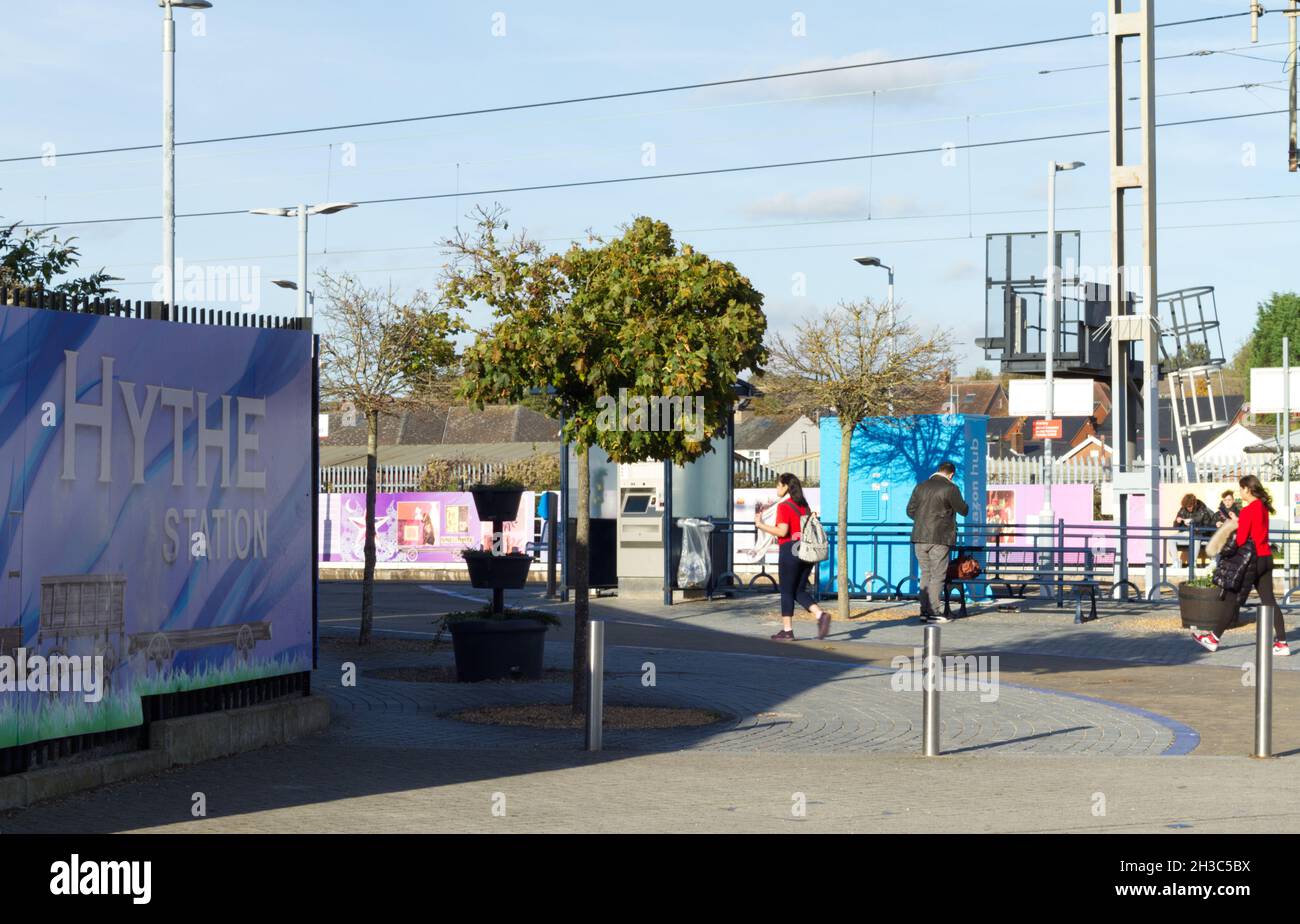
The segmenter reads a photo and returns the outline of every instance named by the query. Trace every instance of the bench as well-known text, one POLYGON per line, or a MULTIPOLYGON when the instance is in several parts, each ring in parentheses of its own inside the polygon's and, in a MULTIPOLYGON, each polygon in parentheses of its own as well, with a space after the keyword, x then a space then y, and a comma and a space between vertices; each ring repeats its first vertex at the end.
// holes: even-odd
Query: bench
MULTIPOLYGON (((1094 577, 1094 558, 1091 550, 1074 547, 1045 547, 1001 548, 959 547, 954 550, 959 556, 963 554, 986 558, 985 571, 975 578, 963 579, 946 576, 943 585, 944 616, 952 616, 951 595, 954 588, 959 592, 960 618, 968 617, 967 600, 973 588, 982 588, 991 595, 994 588, 1003 587, 1008 597, 1025 598, 1029 587, 1037 586, 1050 597, 1052 588, 1070 589, 1075 599, 1077 624, 1097 619, 1097 597, 1101 582, 1094 577), (1085 595, 1089 601, 1089 614, 1084 616, 1082 602, 1085 595), (1071 556, 1082 556, 1082 562, 1070 563, 1065 560, 1071 556), (1005 561, 1006 555, 1014 555, 1023 561, 1005 561), (1049 563, 1039 564, 1045 557, 1049 563)), ((1056 605, 1064 607, 1063 595, 1056 605)))

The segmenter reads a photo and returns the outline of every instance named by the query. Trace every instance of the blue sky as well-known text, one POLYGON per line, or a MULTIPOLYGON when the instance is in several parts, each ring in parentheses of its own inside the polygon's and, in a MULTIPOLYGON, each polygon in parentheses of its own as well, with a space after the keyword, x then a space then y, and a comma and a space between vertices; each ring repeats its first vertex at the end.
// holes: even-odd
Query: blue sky
MULTIPOLYGON (((550 2, 266 2, 219 0, 199 22, 177 11, 177 141, 403 117, 732 78, 1091 32, 1102 0, 1035 2, 745 2, 626 4, 550 2)), ((1105 128, 1108 99, 1105 44, 1101 37, 1022 49, 561 107, 177 148, 177 210, 187 212, 447 193, 877 153, 1105 128)), ((851 258, 873 253, 897 268, 897 299, 917 322, 951 330, 967 373, 984 360, 972 343, 983 331, 985 233, 1042 230, 1048 160, 1084 160, 1089 166, 1058 181, 1058 228, 1083 230, 1083 263, 1109 263, 1106 135, 957 152, 947 163, 935 153, 707 176, 368 206, 312 221, 310 269, 353 270, 367 283, 433 288, 443 259, 440 244, 476 203, 506 205, 512 222, 559 249, 589 228, 608 234, 640 213, 666 220, 683 240, 739 266, 765 295, 771 329, 782 330, 841 299, 885 296, 885 273, 858 267, 851 258)), ((55 4, 11 4, 5 11, 0 157, 56 153, 55 163, 0 163, 0 218, 38 222, 158 215, 161 154, 156 150, 78 157, 56 156, 87 149, 159 142, 161 12, 151 0, 70 0, 55 4)), ((1275 290, 1294 289, 1300 176, 1287 173, 1285 115, 1162 129, 1158 137, 1159 289, 1214 285, 1229 356, 1250 330, 1256 303, 1275 290)), ((1157 30, 1157 55, 1181 55, 1157 64, 1158 120, 1173 121, 1285 108, 1285 19, 1272 13, 1251 48, 1246 17, 1157 30)), ((291 314, 294 297, 269 281, 296 276, 296 236, 291 220, 241 215, 178 220, 177 255, 185 266, 234 266, 258 272, 260 311, 291 314)), ((159 220, 65 226, 79 238, 86 264, 125 278, 118 291, 134 300, 151 298, 161 249, 159 220)), ((1157 0, 1157 22, 1241 12, 1245 1, 1157 0)))

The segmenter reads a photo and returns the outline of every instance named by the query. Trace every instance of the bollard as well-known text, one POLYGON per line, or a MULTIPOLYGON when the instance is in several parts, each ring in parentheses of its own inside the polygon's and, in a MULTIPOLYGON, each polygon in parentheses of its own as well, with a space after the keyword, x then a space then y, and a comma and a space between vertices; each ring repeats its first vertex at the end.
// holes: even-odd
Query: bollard
POLYGON ((942 680, 942 666, 940 662, 940 626, 927 624, 924 628, 923 668, 923 756, 931 757, 940 755, 939 731, 940 727, 939 706, 939 692, 942 680))
POLYGON ((600 751, 602 747, 604 656, 605 651, 604 638, 604 620, 590 620, 589 625, 589 663, 587 717, 586 730, 586 750, 591 752, 600 751))
POLYGON ((1271 756, 1272 678, 1272 656, 1274 607, 1261 604, 1257 616, 1256 649, 1256 717, 1254 757, 1266 758, 1271 756))

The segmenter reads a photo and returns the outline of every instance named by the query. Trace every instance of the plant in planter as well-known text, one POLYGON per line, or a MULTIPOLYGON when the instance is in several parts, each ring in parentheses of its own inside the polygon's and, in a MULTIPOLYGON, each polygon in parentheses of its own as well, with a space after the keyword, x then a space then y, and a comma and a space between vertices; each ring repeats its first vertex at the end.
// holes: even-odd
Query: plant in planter
POLYGON ((554 615, 542 611, 510 608, 498 611, 486 607, 479 610, 457 612, 444 615, 439 630, 439 636, 444 626, 451 631, 458 682, 510 679, 542 680, 545 633, 549 627, 561 625, 554 615))
POLYGON ((492 484, 472 486, 471 491, 480 520, 490 520, 493 524, 491 548, 483 549, 466 549, 462 552, 473 588, 493 590, 491 607, 446 621, 451 631, 459 678, 468 681, 522 677, 540 679, 546 622, 537 620, 535 610, 528 615, 509 615, 504 605, 504 590, 524 588, 533 559, 531 554, 505 551, 503 545, 503 523, 516 518, 524 487, 518 481, 502 478, 492 484))
POLYGON ((1232 628, 1251 622, 1243 617, 1235 595, 1229 593, 1225 599, 1220 599, 1221 589, 1213 584, 1210 576, 1206 575, 1180 583, 1178 590, 1179 606, 1183 627, 1189 628, 1194 626, 1204 630, 1216 627, 1227 613, 1236 613, 1226 628, 1232 628))

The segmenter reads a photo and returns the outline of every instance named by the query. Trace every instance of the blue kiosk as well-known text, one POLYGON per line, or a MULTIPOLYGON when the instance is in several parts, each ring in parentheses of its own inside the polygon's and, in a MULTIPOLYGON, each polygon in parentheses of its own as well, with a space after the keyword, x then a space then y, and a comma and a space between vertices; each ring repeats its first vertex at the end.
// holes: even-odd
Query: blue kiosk
MULTIPOLYGON (((959 519, 958 546, 966 542, 964 523, 984 523, 987 479, 987 417, 971 415, 917 415, 905 417, 872 418, 862 422, 853 432, 849 460, 848 499, 849 546, 848 567, 852 591, 869 594, 916 593, 917 568, 910 544, 910 521, 905 511, 914 486, 930 477, 942 461, 951 461, 957 468, 955 481, 969 505, 970 515, 959 519)), ((841 450, 841 428, 837 417, 821 419, 820 440, 821 469, 820 494, 822 520, 834 544, 839 497, 841 450)), ((831 557, 819 567, 819 587, 824 591, 835 591, 837 551, 832 543, 831 557)))

